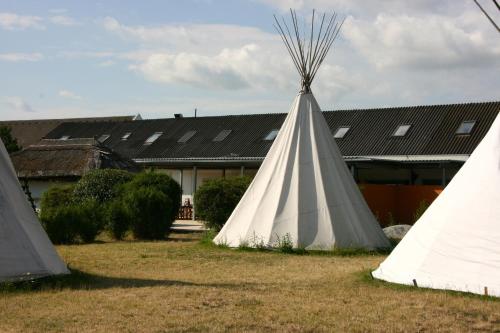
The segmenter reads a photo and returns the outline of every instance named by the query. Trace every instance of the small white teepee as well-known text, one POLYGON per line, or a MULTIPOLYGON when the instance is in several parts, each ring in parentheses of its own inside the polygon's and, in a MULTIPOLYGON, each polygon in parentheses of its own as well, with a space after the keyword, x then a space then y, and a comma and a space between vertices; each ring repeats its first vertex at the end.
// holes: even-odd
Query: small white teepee
POLYGON ((280 131, 259 170, 243 197, 222 229, 213 242, 235 247, 245 244, 249 246, 274 246, 283 241, 290 242, 296 247, 303 247, 309 249, 319 249, 346 248, 350 247, 370 249, 388 247, 389 242, 369 209, 344 161, 321 111, 310 89, 310 84, 340 29, 341 24, 335 24, 335 14, 326 25, 324 14, 318 36, 313 39, 314 25, 314 11, 311 35, 308 51, 303 48, 307 45, 298 33, 298 26, 296 16, 292 11, 293 31, 297 31, 296 40, 284 32, 290 30, 283 20, 284 30, 277 20, 277 28, 281 35, 302 78, 302 90, 296 98, 280 131))
POLYGON ((32 279, 49 275, 62 274, 69 274, 67 267, 60 258, 39 222, 33 210, 30 206, 23 191, 20 186, 10 159, 2 141, 0 139, 0 282, 32 279))
POLYGON ((500 297, 500 114, 486 135, 468 160, 441 194, 433 203, 388 257, 372 275, 376 278, 396 283, 436 289, 443 289, 491 295, 500 297))

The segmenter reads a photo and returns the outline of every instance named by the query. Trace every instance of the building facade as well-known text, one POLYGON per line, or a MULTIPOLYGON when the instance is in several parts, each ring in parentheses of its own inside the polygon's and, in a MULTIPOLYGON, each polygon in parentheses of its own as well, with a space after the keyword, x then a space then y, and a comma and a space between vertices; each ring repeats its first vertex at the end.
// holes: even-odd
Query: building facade
MULTIPOLYGON (((445 187, 487 132, 500 110, 500 102, 493 102, 370 109, 327 111, 323 112, 332 133, 355 179, 361 185, 428 186, 433 190, 445 187)), ((89 123, 67 122, 61 124, 46 135, 46 139, 95 138, 114 151, 144 167, 167 173, 181 184, 184 198, 191 198, 196 189, 208 179, 241 175, 254 175, 265 157, 285 118, 286 114, 253 114, 249 115, 239 115, 141 120, 130 121, 89 123)))

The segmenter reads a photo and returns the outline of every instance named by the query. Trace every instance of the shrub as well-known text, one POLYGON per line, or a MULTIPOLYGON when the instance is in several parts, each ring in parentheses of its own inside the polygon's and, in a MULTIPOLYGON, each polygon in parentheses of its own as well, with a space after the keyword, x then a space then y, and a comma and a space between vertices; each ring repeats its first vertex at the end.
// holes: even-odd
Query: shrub
POLYGON ((77 202, 83 202, 89 200, 94 200, 99 203, 103 203, 109 201, 118 195, 118 186, 130 181, 133 177, 133 174, 123 170, 111 169, 96 169, 98 170, 93 170, 84 175, 78 182, 74 190, 74 200, 77 202))
POLYGON ((105 215, 106 225, 107 229, 110 233, 115 239, 119 240, 123 239, 130 226, 130 220, 129 215, 125 206, 121 200, 115 200, 107 205, 106 210, 106 217, 105 215))
POLYGON ((55 244, 70 244, 75 242, 77 237, 77 232, 76 227, 79 222, 79 216, 75 212, 74 206, 61 206, 56 208, 43 210, 41 216, 41 221, 44 228, 51 241, 55 244))
POLYGON ((93 200, 89 200, 72 206, 76 217, 77 225, 75 226, 77 234, 82 242, 86 243, 93 242, 98 234, 103 230, 105 225, 104 221, 104 217, 103 206, 93 200))
POLYGON ((46 192, 43 193, 41 200, 41 209, 42 213, 61 206, 65 206, 73 200, 73 193, 75 186, 73 185, 58 185, 50 187, 46 192))
POLYGON ((206 225, 211 229, 220 230, 230 216, 251 182, 251 178, 247 177, 236 177, 225 179, 214 179, 206 181, 196 192, 194 197, 195 211, 198 217, 204 220, 206 225))
POLYGON ((41 221, 44 228, 52 242, 58 244, 70 244, 79 241, 86 243, 94 241, 96 236, 103 230, 103 220, 100 206, 94 201, 88 201, 79 204, 59 205, 61 206, 43 210, 41 216, 41 221))
POLYGON ((138 174, 128 183, 124 187, 126 192, 132 191, 139 188, 153 188, 165 194, 171 201, 171 212, 169 217, 173 223, 178 213, 181 203, 181 189, 179 184, 169 176, 165 174, 152 172, 144 172, 138 174))
POLYGON ((127 209, 130 218, 131 228, 135 238, 142 239, 161 239, 165 237, 171 226, 173 221, 171 217, 173 208, 172 201, 167 195, 153 187, 140 187, 129 191, 124 195, 123 202, 127 209))

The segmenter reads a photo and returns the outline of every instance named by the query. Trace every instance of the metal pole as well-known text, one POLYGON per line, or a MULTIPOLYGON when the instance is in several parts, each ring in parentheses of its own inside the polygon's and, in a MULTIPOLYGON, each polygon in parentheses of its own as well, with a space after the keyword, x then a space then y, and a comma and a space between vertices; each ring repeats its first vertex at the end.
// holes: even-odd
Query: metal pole
POLYGON ((445 187, 446 185, 446 169, 443 165, 442 170, 442 186, 445 187))
POLYGON ((192 191, 193 201, 193 205, 192 220, 193 220, 197 219, 195 218, 194 201, 194 195, 196 191, 197 185, 197 167, 195 166, 193 166, 193 183, 192 181, 193 186, 192 191))

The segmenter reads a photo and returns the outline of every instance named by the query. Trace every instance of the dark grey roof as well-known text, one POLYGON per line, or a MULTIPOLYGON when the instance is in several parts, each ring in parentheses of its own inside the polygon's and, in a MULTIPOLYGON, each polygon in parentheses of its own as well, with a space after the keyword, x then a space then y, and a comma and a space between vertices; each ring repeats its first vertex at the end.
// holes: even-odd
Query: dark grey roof
MULTIPOLYGON (((273 141, 262 140, 272 129, 280 128, 286 114, 256 114, 185 118, 158 119, 120 122, 80 123, 63 123, 45 137, 55 139, 68 135, 73 138, 88 137, 98 137, 104 134, 111 134, 110 138, 106 140, 105 145, 127 157, 139 160, 148 159, 260 159, 265 156, 273 141), (144 145, 144 141, 155 132, 163 132, 163 135, 150 145, 144 145), (224 140, 218 142, 213 140, 222 130, 232 130, 224 140), (188 131, 197 131, 187 142, 178 142, 188 131), (120 140, 126 132, 133 132, 127 140, 120 140)), ((349 126, 350 130, 344 138, 336 140, 344 156, 430 155, 470 154, 481 140, 500 111, 500 101, 477 103, 353 110, 327 111, 323 113, 333 134, 339 126, 349 126), (457 128, 464 120, 476 120, 476 125, 470 135, 462 136, 454 134, 457 128), (407 123, 412 126, 404 137, 396 137, 392 135, 398 126, 407 123)))
POLYGON ((90 122, 111 121, 115 122, 122 121, 131 121, 135 119, 141 119, 139 114, 136 116, 121 116, 103 117, 81 118, 53 119, 20 120, 0 121, 0 126, 6 126, 11 128, 12 134, 17 140, 22 147, 27 147, 38 142, 51 131, 64 122, 90 122))

